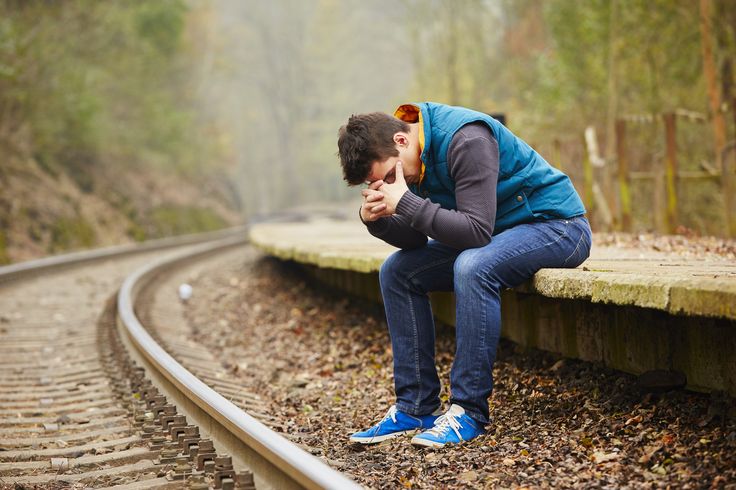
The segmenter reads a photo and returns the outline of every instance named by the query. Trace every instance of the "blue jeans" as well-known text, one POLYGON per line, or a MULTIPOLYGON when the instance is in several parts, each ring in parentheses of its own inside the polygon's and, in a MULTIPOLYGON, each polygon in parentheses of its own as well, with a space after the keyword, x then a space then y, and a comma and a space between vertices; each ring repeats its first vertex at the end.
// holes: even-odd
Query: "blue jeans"
POLYGON ((587 219, 582 217, 540 221, 515 226, 496 235, 489 244, 481 248, 458 250, 432 240, 421 248, 396 251, 383 263, 379 277, 393 350, 396 403, 399 410, 418 416, 430 414, 440 406, 440 384, 435 365, 435 326, 427 292, 433 291, 454 291, 456 302, 456 353, 451 372, 451 402, 462 406, 468 415, 483 425, 487 424, 489 413, 488 400, 493 388, 492 371, 501 329, 500 291, 504 288, 516 287, 529 279, 541 268, 575 268, 589 256, 591 244, 591 231, 587 219))

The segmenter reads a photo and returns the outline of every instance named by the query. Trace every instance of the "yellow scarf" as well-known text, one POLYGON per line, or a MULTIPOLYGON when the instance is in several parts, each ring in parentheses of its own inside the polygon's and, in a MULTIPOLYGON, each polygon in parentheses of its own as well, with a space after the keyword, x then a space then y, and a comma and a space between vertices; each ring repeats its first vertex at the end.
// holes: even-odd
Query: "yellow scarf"
MULTIPOLYGON (((423 123, 421 111, 418 106, 411 104, 403 104, 395 110, 394 116, 403 121, 411 124, 418 123, 418 135, 420 150, 420 154, 423 152, 425 139, 424 138, 423 123)), ((425 166, 422 161, 421 165, 419 181, 420 186, 422 182, 425 174, 425 166)))

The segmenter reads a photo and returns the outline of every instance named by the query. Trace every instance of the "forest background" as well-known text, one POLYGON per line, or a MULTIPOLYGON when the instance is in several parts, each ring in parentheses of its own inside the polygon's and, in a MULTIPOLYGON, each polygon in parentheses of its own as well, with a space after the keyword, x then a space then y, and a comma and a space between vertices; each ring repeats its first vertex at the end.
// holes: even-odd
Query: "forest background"
POLYGON ((379 110, 389 112, 401 102, 427 100, 467 106, 484 112, 505 114, 508 126, 571 176, 594 214, 597 229, 621 229, 623 208, 631 206, 633 231, 662 230, 661 219, 652 213, 652 198, 662 200, 663 161, 669 158, 663 114, 677 114, 675 134, 678 168, 699 178, 677 180, 678 211, 675 232, 726 236, 728 198, 717 174, 733 159, 736 43, 736 4, 731 0, 374 0, 369 2, 353 0, 158 0, 154 2, 77 0, 0 0, 0 264, 62 251, 218 228, 284 209, 326 204, 350 216, 357 215, 357 190, 344 186, 336 156, 336 132, 350 114, 379 110), (616 146, 616 121, 626 121, 626 158, 632 172, 641 176, 624 195, 616 185, 621 149, 616 146))

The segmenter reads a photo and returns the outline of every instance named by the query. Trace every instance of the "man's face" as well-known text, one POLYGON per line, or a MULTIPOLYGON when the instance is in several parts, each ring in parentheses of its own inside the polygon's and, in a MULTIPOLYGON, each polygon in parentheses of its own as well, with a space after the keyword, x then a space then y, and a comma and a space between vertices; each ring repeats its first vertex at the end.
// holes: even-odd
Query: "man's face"
POLYGON ((390 157, 382 161, 376 161, 372 164, 370 173, 367 178, 368 183, 378 180, 382 180, 386 183, 391 184, 395 183, 396 163, 402 161, 404 176, 407 184, 413 184, 418 183, 420 172, 420 163, 416 157, 409 152, 406 148, 396 145, 400 155, 390 157))

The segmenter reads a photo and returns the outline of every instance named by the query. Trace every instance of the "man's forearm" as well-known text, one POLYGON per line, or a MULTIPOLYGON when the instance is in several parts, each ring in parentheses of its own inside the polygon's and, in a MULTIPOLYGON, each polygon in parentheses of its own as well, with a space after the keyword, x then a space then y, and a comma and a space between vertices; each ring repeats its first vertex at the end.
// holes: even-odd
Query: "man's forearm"
POLYGON ((395 215, 388 217, 379 219, 375 221, 365 222, 368 230, 372 235, 380 239, 393 246, 403 249, 408 249, 417 248, 427 243, 427 236, 411 227, 409 220, 402 216, 395 215))
POLYGON ((471 215, 454 210, 442 209, 440 205, 409 193, 400 200, 397 210, 400 216, 405 217, 412 229, 420 230, 429 236, 447 245, 461 250, 485 246, 490 242, 491 234, 482 224, 471 215))
POLYGON ((499 168, 499 155, 498 146, 489 129, 482 125, 473 124, 463 127, 454 137, 448 153, 448 169, 455 184, 456 209, 444 209, 438 204, 410 193, 404 194, 396 206, 397 214, 405 218, 412 228, 449 246, 459 249, 478 248, 489 243, 494 228, 496 209, 496 186, 499 168))

